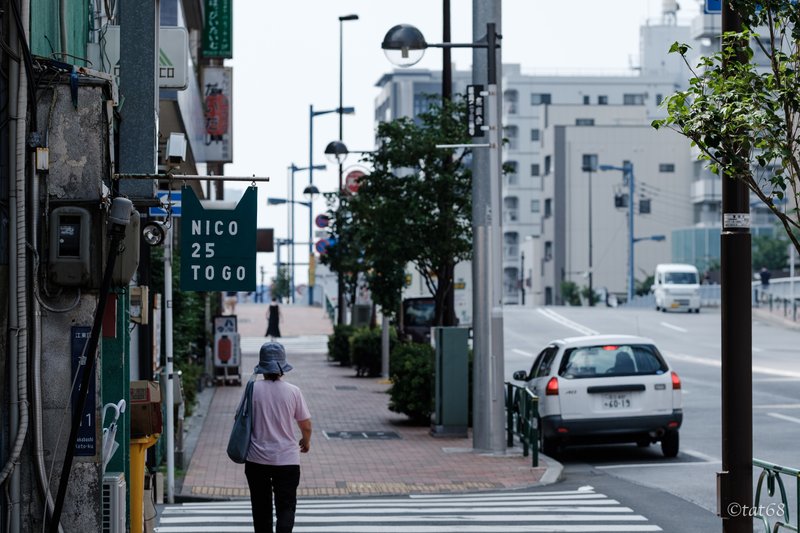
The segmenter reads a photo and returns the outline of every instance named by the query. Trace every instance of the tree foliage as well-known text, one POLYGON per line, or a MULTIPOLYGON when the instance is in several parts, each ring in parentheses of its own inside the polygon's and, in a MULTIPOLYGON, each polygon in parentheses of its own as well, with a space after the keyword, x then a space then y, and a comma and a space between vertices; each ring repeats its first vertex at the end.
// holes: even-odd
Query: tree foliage
POLYGON ((800 54, 797 49, 800 38, 800 11, 793 0, 730 0, 731 7, 743 19, 743 32, 724 34, 722 49, 719 53, 701 58, 696 66, 690 64, 688 57, 690 46, 674 43, 671 52, 680 54, 693 73, 688 89, 676 93, 665 101, 668 117, 653 122, 654 127, 669 127, 684 135, 699 149, 701 158, 709 161, 712 172, 723 171, 727 176, 742 181, 777 217, 795 247, 800 251, 800 243, 792 229, 800 229, 800 213, 796 210, 800 172, 800 129, 800 54), (788 209, 783 205, 788 199, 788 209))
POLYGON ((288 268, 284 266, 279 266, 276 277, 272 279, 271 290, 271 296, 280 300, 291 296, 291 292, 290 273, 288 268))
POLYGON ((377 132, 378 148, 365 158, 373 171, 361 178, 357 195, 340 197, 336 210, 330 211, 335 242, 324 260, 336 272, 362 272, 372 294, 373 301, 382 307, 383 312, 391 315, 399 310, 406 266, 412 262, 436 300, 436 324, 453 325, 455 311, 446 309, 447 295, 453 291, 453 273, 455 264, 471 256, 471 171, 463 164, 470 151, 435 148, 441 144, 469 144, 465 118, 466 108, 463 102, 448 102, 446 106, 434 103, 415 118, 405 117, 379 124, 377 132))
POLYGON ((765 266, 768 270, 777 271, 785 269, 788 263, 789 258, 788 251, 788 241, 784 236, 762 235, 752 237, 752 264, 754 272, 765 266))

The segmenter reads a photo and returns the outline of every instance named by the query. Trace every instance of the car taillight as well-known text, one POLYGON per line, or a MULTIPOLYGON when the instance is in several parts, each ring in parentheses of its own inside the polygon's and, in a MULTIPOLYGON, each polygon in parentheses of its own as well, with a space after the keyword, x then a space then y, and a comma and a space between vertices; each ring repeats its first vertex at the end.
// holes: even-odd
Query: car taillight
POLYGON ((673 371, 671 374, 672 386, 673 390, 680 390, 681 388, 681 381, 678 375, 673 371))
POLYGON ((552 377, 548 382, 546 386, 546 395, 559 395, 559 390, 558 380, 556 377, 552 377))

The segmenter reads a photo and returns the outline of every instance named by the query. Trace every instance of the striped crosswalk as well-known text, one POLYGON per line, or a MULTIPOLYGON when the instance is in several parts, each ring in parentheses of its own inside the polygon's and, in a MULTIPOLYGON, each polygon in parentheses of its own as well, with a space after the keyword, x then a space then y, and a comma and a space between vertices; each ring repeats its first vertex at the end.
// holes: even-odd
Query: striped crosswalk
MULTIPOLYGON (((287 337, 282 337, 275 340, 284 345, 288 355, 299 353, 327 353, 327 336, 323 335, 303 335, 305 336, 287 337)), ((268 340, 268 337, 254 336, 246 336, 240 338, 240 345, 242 354, 257 354, 262 344, 268 340)))
MULTIPOLYGON (((300 499, 298 504, 295 533, 537 533, 650 532, 663 530, 620 502, 597 492, 590 486, 568 491, 504 492, 435 495, 414 495, 407 497, 379 498, 300 499)), ((194 503, 166 506, 161 513, 156 533, 236 533, 253 532, 249 500, 214 503, 194 503)))

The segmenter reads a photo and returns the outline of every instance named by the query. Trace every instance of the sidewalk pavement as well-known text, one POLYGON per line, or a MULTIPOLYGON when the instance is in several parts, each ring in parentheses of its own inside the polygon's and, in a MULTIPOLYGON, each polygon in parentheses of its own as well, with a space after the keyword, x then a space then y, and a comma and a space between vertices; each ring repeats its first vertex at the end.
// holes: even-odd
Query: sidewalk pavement
MULTIPOLYGON (((389 385, 374 378, 357 378, 354 370, 327 361, 326 337, 332 330, 331 323, 320 308, 282 305, 281 340, 287 350, 287 359, 295 367, 284 379, 301 387, 311 412, 314 431, 310 453, 301 455, 301 480, 298 496, 329 496, 409 494, 519 488, 556 481, 560 475, 561 464, 540 455, 540 467, 531 467, 531 458, 522 456, 521 449, 515 448, 500 456, 473 452, 471 439, 436 438, 429 435, 429 428, 409 425, 406 416, 389 411, 387 390, 389 385), (399 438, 358 438, 363 432, 394 432, 399 438), (347 432, 351 438, 327 438, 325 433, 347 432)), ((237 386, 220 386, 215 389, 179 494, 180 498, 247 498, 249 494, 242 466, 230 461, 225 452, 234 414, 244 388, 237 386)), ((239 304, 236 309, 243 348, 243 379, 257 363, 257 349, 264 340, 267 304, 239 304)))

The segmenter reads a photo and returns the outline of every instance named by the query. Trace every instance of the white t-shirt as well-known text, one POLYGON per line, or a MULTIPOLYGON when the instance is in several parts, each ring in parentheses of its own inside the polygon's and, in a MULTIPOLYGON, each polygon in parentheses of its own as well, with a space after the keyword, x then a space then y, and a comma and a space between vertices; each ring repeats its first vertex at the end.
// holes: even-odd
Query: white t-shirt
POLYGON ((294 385, 283 381, 258 380, 254 383, 253 394, 253 426, 247 460, 255 463, 278 466, 287 465, 299 465, 299 439, 295 437, 296 421, 310 420, 311 416, 300 389, 294 385))

